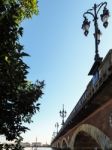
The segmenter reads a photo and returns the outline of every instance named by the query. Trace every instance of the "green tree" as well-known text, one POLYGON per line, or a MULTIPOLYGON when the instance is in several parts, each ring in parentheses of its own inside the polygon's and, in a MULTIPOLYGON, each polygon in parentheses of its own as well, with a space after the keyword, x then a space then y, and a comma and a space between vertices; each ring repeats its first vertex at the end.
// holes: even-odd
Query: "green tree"
POLYGON ((23 122, 30 123, 31 121, 32 116, 36 113, 37 110, 39 110, 39 105, 38 100, 42 95, 43 93, 44 81, 40 82, 41 81, 36 81, 35 85, 27 80, 28 68, 27 64, 23 61, 24 56, 29 56, 28 54, 24 52, 24 48, 23 47, 20 43, 19 41, 19 37, 23 35, 23 29, 19 24, 19 23, 16 18, 22 18, 19 11, 20 7, 21 7, 25 8, 21 12, 24 17, 31 17, 32 14, 37 13, 36 4, 36 0, 32 0, 32 2, 27 0, 1 0, 0 5, 0 59, 0 133, 1 135, 5 135, 7 140, 11 140, 18 139, 23 131, 24 132, 29 129, 27 128, 23 125, 23 122), (29 10, 26 13, 25 10, 29 10))
POLYGON ((14 4, 18 7, 17 8, 16 12, 19 14, 16 19, 20 21, 26 18, 31 18, 33 14, 37 15, 39 11, 38 8, 38 1, 36 0, 1 0, 0 5, 1 3, 1 9, 4 9, 4 6, 6 6, 10 7, 10 5, 14 4))

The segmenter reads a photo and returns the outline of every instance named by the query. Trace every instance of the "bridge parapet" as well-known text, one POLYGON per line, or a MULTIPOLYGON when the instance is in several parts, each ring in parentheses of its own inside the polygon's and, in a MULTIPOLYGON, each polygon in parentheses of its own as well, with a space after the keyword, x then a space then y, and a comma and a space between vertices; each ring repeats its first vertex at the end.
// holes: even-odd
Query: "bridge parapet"
MULTIPOLYGON (((105 87, 105 83, 111 78, 112 78, 112 50, 110 50, 102 62, 99 68, 97 73, 95 74, 88 84, 86 89, 76 105, 68 117, 65 123, 60 130, 58 134, 52 142, 53 142, 61 136, 66 132, 75 125, 82 121, 85 117, 91 113, 96 109, 102 105, 107 99, 104 96, 104 100, 102 97, 102 100, 97 100, 97 94, 102 87, 105 87), (89 106, 92 104, 92 107, 89 106), (84 113, 81 113, 82 112, 84 113)), ((111 90, 110 90, 108 94, 108 95, 111 94, 111 90)))

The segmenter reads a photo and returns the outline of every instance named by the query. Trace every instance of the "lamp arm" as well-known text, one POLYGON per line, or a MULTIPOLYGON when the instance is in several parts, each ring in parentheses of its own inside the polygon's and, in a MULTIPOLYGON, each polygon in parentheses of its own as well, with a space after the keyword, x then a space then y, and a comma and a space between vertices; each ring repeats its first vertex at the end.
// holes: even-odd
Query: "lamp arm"
POLYGON ((104 6, 105 7, 107 6, 107 2, 103 2, 98 5, 97 8, 98 8, 97 12, 96 12, 98 14, 103 5, 106 5, 104 6), (98 7, 99 7, 99 8, 98 7))
POLYGON ((86 15, 89 14, 93 16, 94 19, 95 17, 95 15, 91 12, 89 12, 93 10, 94 9, 90 9, 82 15, 84 16, 82 17, 86 18, 86 15))

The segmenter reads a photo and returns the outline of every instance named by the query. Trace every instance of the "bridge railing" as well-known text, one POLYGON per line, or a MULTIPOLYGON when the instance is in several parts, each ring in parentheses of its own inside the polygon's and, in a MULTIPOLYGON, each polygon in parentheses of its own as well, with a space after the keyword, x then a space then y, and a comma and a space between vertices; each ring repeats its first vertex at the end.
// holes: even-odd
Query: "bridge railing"
POLYGON ((76 105, 68 117, 64 125, 60 130, 57 136, 59 136, 64 129, 71 123, 73 119, 86 104, 91 98, 93 95, 94 94, 97 92, 100 87, 111 74, 112 76, 112 49, 111 49, 106 56, 102 62, 98 70, 97 75, 96 73, 90 81, 86 88, 86 89, 76 105))

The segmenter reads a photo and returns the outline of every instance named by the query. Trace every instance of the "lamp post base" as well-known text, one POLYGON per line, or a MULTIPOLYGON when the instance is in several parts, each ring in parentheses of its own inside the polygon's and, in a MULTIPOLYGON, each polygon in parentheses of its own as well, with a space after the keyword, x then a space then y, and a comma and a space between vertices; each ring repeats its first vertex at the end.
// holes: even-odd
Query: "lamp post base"
POLYGON ((100 57, 96 60, 95 61, 91 69, 90 68, 90 73, 89 71, 88 75, 95 75, 98 70, 98 69, 101 64, 103 58, 101 57, 100 57))

